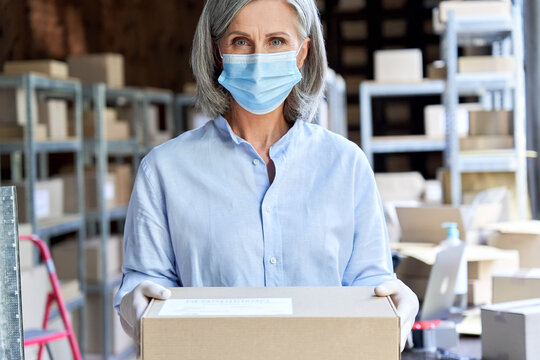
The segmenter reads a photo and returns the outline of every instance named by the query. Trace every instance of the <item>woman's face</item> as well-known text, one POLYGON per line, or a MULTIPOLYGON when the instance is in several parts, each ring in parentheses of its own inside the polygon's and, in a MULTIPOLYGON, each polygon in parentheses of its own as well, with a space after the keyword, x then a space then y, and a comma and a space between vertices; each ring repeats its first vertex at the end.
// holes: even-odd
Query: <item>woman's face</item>
POLYGON ((298 67, 301 67, 306 56, 309 43, 309 39, 306 39, 301 45, 298 30, 298 17, 293 7, 284 0, 258 0, 251 2, 242 8, 230 24, 225 34, 219 41, 220 50, 222 54, 239 54, 270 53, 290 51, 298 51, 300 46, 304 47, 298 57, 298 67))

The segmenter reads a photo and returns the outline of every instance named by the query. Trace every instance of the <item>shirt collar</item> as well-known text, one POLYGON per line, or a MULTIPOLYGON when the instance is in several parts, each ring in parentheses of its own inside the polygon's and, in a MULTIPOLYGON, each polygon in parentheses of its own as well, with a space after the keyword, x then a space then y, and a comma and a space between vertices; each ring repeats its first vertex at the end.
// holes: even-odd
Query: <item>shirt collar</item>
MULTIPOLYGON (((289 130, 276 142, 271 146, 270 151, 270 157, 273 159, 277 157, 280 157, 285 154, 291 143, 294 143, 300 132, 300 124, 303 120, 297 120, 289 130)), ((220 115, 214 121, 215 125, 221 133, 230 138, 235 144, 239 145, 244 143, 251 146, 248 142, 239 136, 234 133, 228 122, 224 117, 220 115)))

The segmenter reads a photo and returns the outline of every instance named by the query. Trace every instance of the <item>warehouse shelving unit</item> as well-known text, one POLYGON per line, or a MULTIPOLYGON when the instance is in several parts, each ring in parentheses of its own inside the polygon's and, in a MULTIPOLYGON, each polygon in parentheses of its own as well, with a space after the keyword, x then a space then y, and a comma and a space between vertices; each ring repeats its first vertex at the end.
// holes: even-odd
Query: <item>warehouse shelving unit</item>
POLYGON ((187 122, 188 120, 188 109, 194 107, 196 103, 195 95, 191 94, 181 93, 175 96, 174 115, 174 136, 178 135, 184 131, 186 131, 188 126, 187 122))
POLYGON ((328 129, 345 137, 348 135, 347 120, 347 98, 345 81, 341 76, 335 73, 332 69, 328 69, 326 75, 325 81, 324 98, 323 102, 321 104, 326 103, 328 110, 326 116, 327 124, 322 124, 321 121, 321 107, 319 107, 319 113, 315 120, 315 122, 321 125, 325 125, 328 129))
MULTIPOLYGON (((390 153, 432 151, 443 151, 446 166, 450 169, 452 204, 457 205, 461 203, 461 173, 470 172, 514 172, 516 176, 517 202, 520 218, 525 218, 527 213, 527 186, 524 107, 523 55, 521 21, 518 8, 514 6, 511 16, 489 17, 485 16, 463 17, 455 18, 451 12, 445 25, 435 23, 435 30, 444 31, 441 41, 444 58, 447 65, 447 80, 426 80, 415 83, 381 83, 370 81, 361 83, 360 92, 362 147, 371 165, 375 153, 390 153), (441 95, 447 115, 446 139, 433 139, 422 135, 412 136, 395 136, 373 137, 371 101, 375 97, 408 96, 424 96, 427 95, 441 95), (508 150, 476 151, 460 151, 455 118, 460 94, 479 96, 484 107, 498 109, 513 109, 514 119, 514 149, 508 150), (457 74, 457 46, 493 44, 495 54, 510 54, 514 56, 516 65, 514 73, 491 73, 457 74)), ((433 19, 438 19, 438 15, 435 11, 433 19)))
MULTIPOLYGON (((81 295, 66 305, 69 310, 82 309, 85 303, 85 276, 86 266, 83 245, 86 237, 84 195, 82 121, 82 89, 78 80, 54 78, 34 73, 12 76, 0 76, 0 88, 15 89, 22 89, 24 95, 26 115, 23 140, 0 141, 0 154, 10 154, 12 182, 26 181, 26 216, 31 227, 32 233, 40 237, 50 245, 50 238, 70 233, 77 232, 78 254, 79 262, 78 266, 79 282, 81 289, 81 295), (47 157, 51 153, 74 153, 77 194, 77 214, 68 214, 60 218, 37 220, 33 202, 37 178, 46 178, 49 172, 47 157), (34 131, 35 125, 33 119, 37 119, 37 111, 33 98, 43 99, 56 98, 73 101, 74 115, 75 129, 75 137, 61 141, 36 141, 34 131), (24 154, 24 180, 22 175, 22 158, 24 154)), ((85 327, 84 311, 81 310, 78 332, 80 348, 84 351, 85 327)), ((53 311, 50 318, 58 316, 57 312, 53 311)))
MULTIPOLYGON (((528 210, 527 193, 526 146, 525 121, 523 48, 521 12, 518 6, 514 4, 511 16, 455 16, 451 10, 444 28, 442 43, 443 55, 447 68, 447 77, 444 95, 444 102, 447 113, 447 145, 444 164, 450 169, 451 197, 453 206, 461 203, 461 174, 467 172, 505 171, 515 173, 518 212, 521 219, 526 219, 528 210), (456 111, 459 100, 459 89, 465 87, 484 89, 489 93, 488 101, 491 108, 513 110, 514 149, 505 151, 460 151, 456 128, 456 111), (458 46, 474 46, 479 45, 492 45, 493 55, 513 55, 515 63, 514 73, 458 74, 457 68, 458 46)), ((435 23, 435 27, 441 29, 440 24, 435 23)))
POLYGON ((130 347, 120 354, 111 355, 111 330, 109 326, 111 322, 113 310, 110 303, 111 292, 120 285, 122 277, 120 273, 112 279, 108 277, 107 254, 107 243, 110 238, 110 222, 115 221, 123 221, 127 213, 127 206, 120 206, 108 209, 106 202, 105 186, 108 169, 108 156, 125 157, 132 157, 132 170, 136 174, 140 159, 145 150, 145 144, 140 143, 141 119, 145 92, 137 88, 123 88, 119 89, 109 88, 103 83, 84 87, 83 93, 85 98, 94 110, 94 139, 85 140, 85 150, 89 158, 95 160, 96 169, 97 211, 88 213, 87 219, 90 232, 93 236, 98 233, 96 228, 99 227, 100 249, 100 272, 102 276, 102 280, 96 283, 87 283, 88 294, 99 294, 102 301, 102 331, 101 335, 103 348, 103 359, 125 359, 135 354, 135 347, 130 347), (130 122, 132 133, 130 138, 125 140, 107 140, 105 136, 104 125, 105 120, 104 111, 108 103, 114 104, 121 103, 129 103, 132 107, 132 117, 130 122))

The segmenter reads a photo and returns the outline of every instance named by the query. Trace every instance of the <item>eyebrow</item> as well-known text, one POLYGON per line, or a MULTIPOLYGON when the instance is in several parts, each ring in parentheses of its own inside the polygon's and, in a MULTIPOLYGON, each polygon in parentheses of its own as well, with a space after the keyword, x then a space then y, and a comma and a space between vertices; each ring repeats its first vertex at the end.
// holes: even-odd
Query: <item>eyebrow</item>
MULTIPOLYGON (((266 37, 270 37, 280 35, 284 36, 291 37, 287 32, 274 32, 265 35, 266 37)), ((228 34, 226 35, 228 36, 235 35, 239 35, 250 38, 250 35, 246 33, 238 31, 233 31, 228 34)))

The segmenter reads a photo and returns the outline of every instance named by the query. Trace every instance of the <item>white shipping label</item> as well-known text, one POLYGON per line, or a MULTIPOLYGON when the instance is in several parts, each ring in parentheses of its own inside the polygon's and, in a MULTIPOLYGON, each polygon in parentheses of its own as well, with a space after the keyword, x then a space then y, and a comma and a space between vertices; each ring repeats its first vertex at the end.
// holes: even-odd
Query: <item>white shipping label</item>
POLYGON ((48 190, 44 189, 36 189, 34 195, 34 205, 36 218, 38 219, 50 216, 50 194, 48 190))
POLYGON ((158 315, 161 316, 272 316, 285 315, 289 316, 293 314, 293 309, 292 298, 230 298, 228 299, 170 299, 165 301, 158 315))
POLYGON ((105 184, 104 193, 105 199, 106 201, 113 200, 115 196, 115 189, 114 182, 112 181, 106 181, 105 184))

